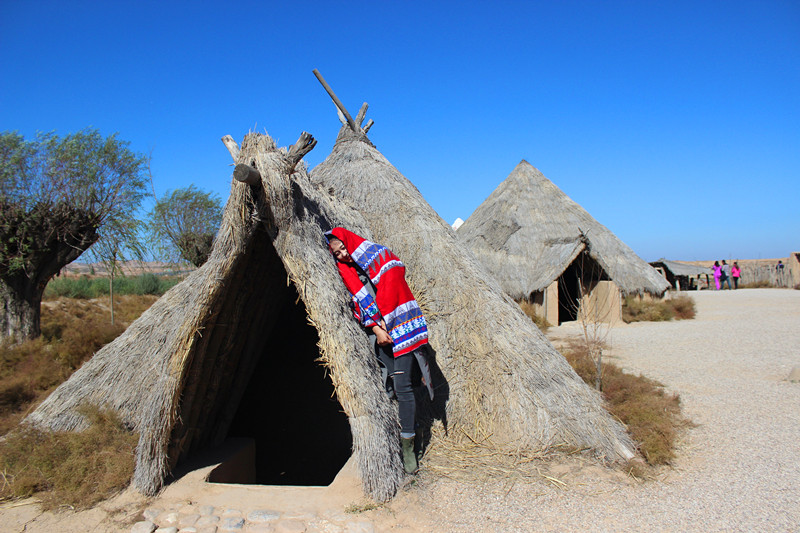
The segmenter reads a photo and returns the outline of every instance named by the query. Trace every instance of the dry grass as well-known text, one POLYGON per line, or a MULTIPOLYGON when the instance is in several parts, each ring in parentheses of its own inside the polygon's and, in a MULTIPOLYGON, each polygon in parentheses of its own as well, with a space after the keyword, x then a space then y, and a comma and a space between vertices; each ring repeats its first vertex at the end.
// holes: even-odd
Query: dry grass
POLYGON ((519 300, 518 303, 523 311, 534 323, 539 329, 544 334, 551 325, 542 317, 535 312, 535 305, 525 300, 519 300))
MULTIPOLYGON (((692 425, 681 413, 679 396, 665 391, 662 384, 640 375, 636 376, 626 373, 611 363, 604 362, 602 369, 602 391, 608 406, 609 411, 626 425, 631 436, 637 443, 640 452, 649 465, 669 464, 674 458, 676 441, 681 430, 692 425)), ((573 341, 563 350, 565 357, 581 378, 589 385, 594 385, 597 369, 590 357, 588 349, 579 341, 573 341)))
POLYGON ((64 506, 80 509, 87 508, 123 489, 129 484, 134 466, 134 450, 139 437, 123 426, 113 412, 102 411, 95 407, 84 406, 80 412, 90 420, 90 427, 82 432, 49 432, 26 428, 11 433, 0 444, 0 500, 37 496, 45 510, 64 506))
POLYGON ((107 299, 89 300, 77 300, 61 298, 43 303, 41 320, 42 338, 12 346, 0 345, 0 436, 16 426, 32 406, 36 405, 100 348, 118 336, 127 326, 156 300, 156 296, 119 296, 115 303, 115 324, 111 325, 107 299))
POLYGON ((623 320, 627 323, 642 321, 667 321, 675 319, 689 319, 694 318, 696 311, 694 302, 690 296, 681 295, 669 299, 655 300, 646 300, 633 297, 626 297, 623 306, 623 320))

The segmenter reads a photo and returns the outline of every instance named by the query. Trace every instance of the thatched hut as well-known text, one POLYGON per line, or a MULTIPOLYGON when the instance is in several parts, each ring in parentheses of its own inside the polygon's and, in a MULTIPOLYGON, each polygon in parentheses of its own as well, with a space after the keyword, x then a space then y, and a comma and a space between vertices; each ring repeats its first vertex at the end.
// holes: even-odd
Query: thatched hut
POLYGON ((695 290, 708 287, 709 277, 713 274, 710 268, 677 261, 673 261, 663 258, 649 263, 654 269, 661 273, 674 290, 695 290))
MULTIPOLYGON (((352 452, 366 493, 380 501, 393 497, 402 479, 403 469, 398 452, 399 430, 396 412, 379 383, 379 371, 368 343, 345 304, 347 295, 321 232, 339 224, 370 235, 361 217, 311 186, 300 159, 315 143, 306 133, 291 150, 277 149, 268 135, 248 134, 239 148, 231 138, 226 139, 237 166, 231 191, 209 261, 155 303, 116 340, 103 348, 28 417, 25 422, 55 430, 81 429, 86 423, 75 409, 86 402, 114 409, 139 436, 133 485, 144 493, 155 494, 178 462, 235 434, 256 438, 257 463, 265 463, 266 472, 296 469, 322 470, 341 467, 352 452)), ((288 484, 328 484, 302 481, 288 484)), ((279 480, 261 482, 280 484, 279 480)))
POLYGON ((365 103, 355 120, 346 116, 331 154, 311 172, 312 181, 363 214, 375 241, 390 247, 407 265, 407 278, 428 320, 430 340, 437 362, 449 384, 449 400, 446 412, 450 439, 460 439, 501 449, 536 451, 549 450, 562 445, 585 450, 611 462, 632 458, 632 444, 623 427, 608 415, 598 394, 583 383, 566 361, 458 240, 452 228, 435 213, 415 187, 381 154, 367 137, 367 127, 361 126, 367 107, 365 103))
POLYGON ((620 318, 622 297, 629 295, 662 296, 669 286, 665 279, 610 231, 570 198, 527 161, 522 160, 511 173, 474 212, 458 230, 458 238, 470 248, 481 263, 508 295, 517 300, 525 299, 535 304, 540 314, 552 325, 584 316, 602 322, 612 322, 620 318))

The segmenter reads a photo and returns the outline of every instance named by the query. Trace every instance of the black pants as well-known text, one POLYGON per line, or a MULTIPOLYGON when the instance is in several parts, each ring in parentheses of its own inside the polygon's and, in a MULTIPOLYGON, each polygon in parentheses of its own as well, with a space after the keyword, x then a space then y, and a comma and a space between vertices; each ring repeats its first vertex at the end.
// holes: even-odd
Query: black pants
POLYGON ((370 334, 370 338, 374 343, 376 356, 386 371, 385 387, 390 397, 396 397, 398 401, 401 430, 401 437, 406 438, 414 437, 415 433, 416 403, 412 385, 412 368, 415 357, 413 352, 402 355, 398 357, 394 357, 392 345, 380 346, 375 341, 375 336, 370 334))

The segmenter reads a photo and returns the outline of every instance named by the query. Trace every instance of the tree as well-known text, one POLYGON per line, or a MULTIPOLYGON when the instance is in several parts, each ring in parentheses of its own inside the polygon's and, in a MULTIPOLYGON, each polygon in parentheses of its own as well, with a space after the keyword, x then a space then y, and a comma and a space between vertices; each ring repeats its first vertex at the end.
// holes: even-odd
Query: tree
POLYGON ((64 267, 98 241, 136 242, 135 215, 145 194, 147 158, 128 149, 130 143, 118 139, 116 133, 104 139, 97 130, 87 129, 61 137, 53 133, 39 134, 31 141, 16 132, 3 132, 0 136, 0 299, 4 307, 0 310, 0 338, 23 340, 37 337, 40 333, 40 316, 41 298, 48 281, 64 267))
POLYGON ((148 232, 155 251, 159 256, 167 260, 183 259, 198 267, 206 261, 210 253, 214 237, 221 223, 223 206, 218 196, 203 192, 191 185, 189 187, 174 190, 158 201, 148 215, 148 232))

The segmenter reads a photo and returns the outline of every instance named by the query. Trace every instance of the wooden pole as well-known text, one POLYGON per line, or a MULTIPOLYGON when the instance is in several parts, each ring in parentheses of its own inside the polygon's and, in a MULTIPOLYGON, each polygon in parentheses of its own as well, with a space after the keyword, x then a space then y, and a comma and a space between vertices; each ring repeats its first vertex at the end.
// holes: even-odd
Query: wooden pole
POLYGON ((317 69, 313 69, 314 74, 323 86, 337 107, 345 117, 352 131, 357 132, 357 127, 355 122, 339 99, 335 94, 332 89, 324 79, 317 69))
POLYGON ((251 185, 261 182, 261 177, 259 171, 255 168, 249 165, 243 164, 236 164, 233 175, 237 181, 251 185))

